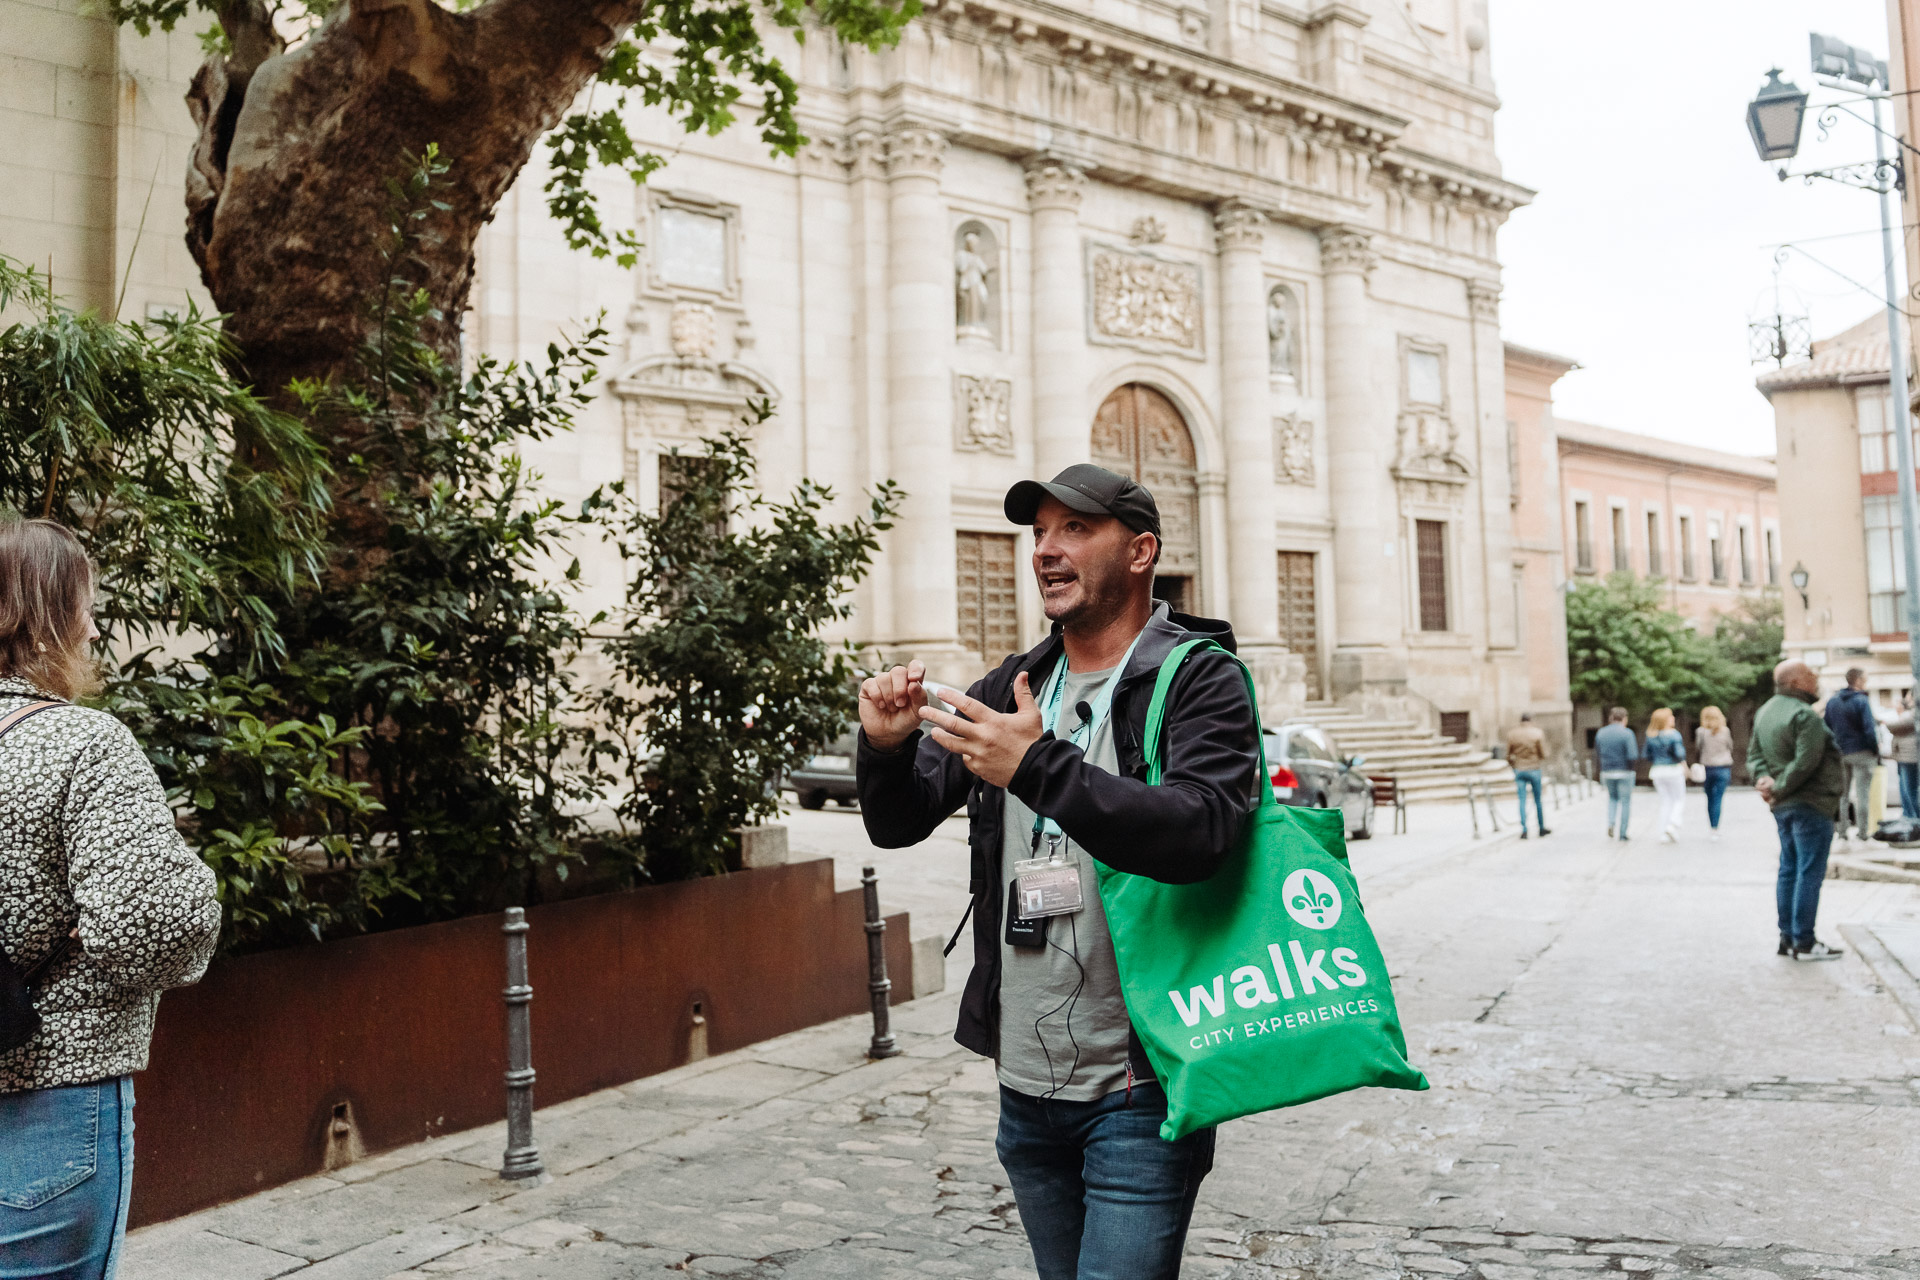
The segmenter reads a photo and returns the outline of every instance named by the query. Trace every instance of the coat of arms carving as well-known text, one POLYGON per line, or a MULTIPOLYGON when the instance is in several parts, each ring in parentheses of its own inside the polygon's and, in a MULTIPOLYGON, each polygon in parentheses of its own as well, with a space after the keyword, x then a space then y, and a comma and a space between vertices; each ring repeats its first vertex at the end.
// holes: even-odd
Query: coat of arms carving
POLYGON ((1010 380, 954 374, 955 446, 962 450, 1012 455, 1015 449, 1010 419, 1011 385, 1010 380))
POLYGON ((1311 421, 1297 415, 1287 415, 1274 419, 1274 445, 1275 477, 1276 483, 1313 486, 1315 479, 1311 421))

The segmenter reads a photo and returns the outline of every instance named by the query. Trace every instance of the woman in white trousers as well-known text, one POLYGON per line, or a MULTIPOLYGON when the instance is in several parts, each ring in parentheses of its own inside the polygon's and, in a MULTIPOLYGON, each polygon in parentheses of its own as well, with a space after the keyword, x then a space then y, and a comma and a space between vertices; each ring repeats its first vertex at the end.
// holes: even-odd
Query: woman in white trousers
POLYGON ((1668 707, 1655 709, 1650 718, 1646 737, 1645 756, 1649 762, 1649 776, 1660 800, 1659 829, 1663 843, 1676 843, 1682 821, 1685 799, 1686 777, 1686 754, 1684 740, 1674 726, 1674 715, 1668 707))

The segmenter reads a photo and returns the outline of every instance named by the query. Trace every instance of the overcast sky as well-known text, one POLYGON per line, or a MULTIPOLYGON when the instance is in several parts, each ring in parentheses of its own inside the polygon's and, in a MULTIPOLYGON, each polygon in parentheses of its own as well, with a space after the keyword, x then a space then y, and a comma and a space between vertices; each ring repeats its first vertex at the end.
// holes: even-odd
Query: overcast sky
MULTIPOLYGON (((1807 64, 1809 28, 1888 54, 1885 0, 1619 0, 1603 5, 1550 4, 1539 0, 1490 0, 1491 53, 1502 106, 1495 126, 1505 176, 1539 192, 1533 204, 1514 212, 1503 233, 1503 329, 1507 340, 1574 358, 1583 366, 1557 384, 1556 411, 1560 416, 1754 455, 1773 452, 1772 413, 1752 384, 1762 366, 1749 364, 1747 322, 1773 314, 1774 244, 1800 244, 1779 271, 1783 310, 1810 315, 1815 337, 1825 337, 1877 312, 1881 273, 1876 196, 1834 183, 1780 182, 1757 158, 1745 129, 1744 108, 1775 64, 1804 89, 1818 91, 1807 64), (1874 288, 1869 295, 1834 272, 1874 288)), ((1822 145, 1810 111, 1796 170, 1873 157, 1872 130, 1845 118, 1822 145)))

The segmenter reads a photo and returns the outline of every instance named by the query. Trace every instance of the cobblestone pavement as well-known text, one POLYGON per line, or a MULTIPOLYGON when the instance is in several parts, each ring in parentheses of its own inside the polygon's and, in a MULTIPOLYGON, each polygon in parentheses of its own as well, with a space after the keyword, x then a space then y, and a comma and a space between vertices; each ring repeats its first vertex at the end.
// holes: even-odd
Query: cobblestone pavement
MULTIPOLYGON (((1724 843, 1705 843, 1701 813, 1680 846, 1601 840, 1598 806, 1558 814, 1552 838, 1469 842, 1412 856, 1385 840, 1353 849, 1369 913, 1391 963, 1413 1057, 1434 1082, 1427 1094, 1365 1091, 1227 1125, 1196 1216, 1185 1274, 1227 1280, 1570 1280, 1585 1274, 1704 1280, 1796 1280, 1920 1276, 1920 1042, 1910 1018, 1853 956, 1835 964, 1797 964, 1773 956, 1771 823, 1749 794, 1734 793, 1724 843)), ((134 1234, 121 1275, 128 1280, 258 1280, 290 1272, 314 1280, 457 1274, 475 1280, 582 1280, 696 1273, 774 1280, 1032 1277, 1030 1259, 992 1143, 997 1102, 991 1067, 951 1043, 954 990, 897 1010, 902 1057, 865 1062, 866 1025, 849 1019, 541 1111, 535 1133, 555 1179, 517 1192, 493 1178, 503 1143, 499 1126, 451 1136, 134 1234)), ((1910 886, 1848 881, 1828 883, 1821 925, 1920 919, 1920 897, 1910 886)))

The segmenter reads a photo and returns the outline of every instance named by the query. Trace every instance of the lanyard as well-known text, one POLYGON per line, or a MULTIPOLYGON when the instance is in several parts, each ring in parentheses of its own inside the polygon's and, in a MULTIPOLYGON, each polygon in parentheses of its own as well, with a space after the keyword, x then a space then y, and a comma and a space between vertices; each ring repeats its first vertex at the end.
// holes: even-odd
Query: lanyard
MULTIPOLYGON (((1110 713, 1117 686, 1145 632, 1143 627, 1090 704, 1091 715, 1068 735, 1068 740, 1086 751, 1101 724, 1110 713)), ((1063 703, 1068 671, 1068 660, 1063 650, 1051 677, 1047 704, 1043 711, 1043 730, 1055 733, 1063 703)), ((1063 831, 1053 820, 1036 814, 1033 829, 1033 848, 1037 852, 1042 836, 1048 840, 1052 855, 1057 857, 1063 831)))

